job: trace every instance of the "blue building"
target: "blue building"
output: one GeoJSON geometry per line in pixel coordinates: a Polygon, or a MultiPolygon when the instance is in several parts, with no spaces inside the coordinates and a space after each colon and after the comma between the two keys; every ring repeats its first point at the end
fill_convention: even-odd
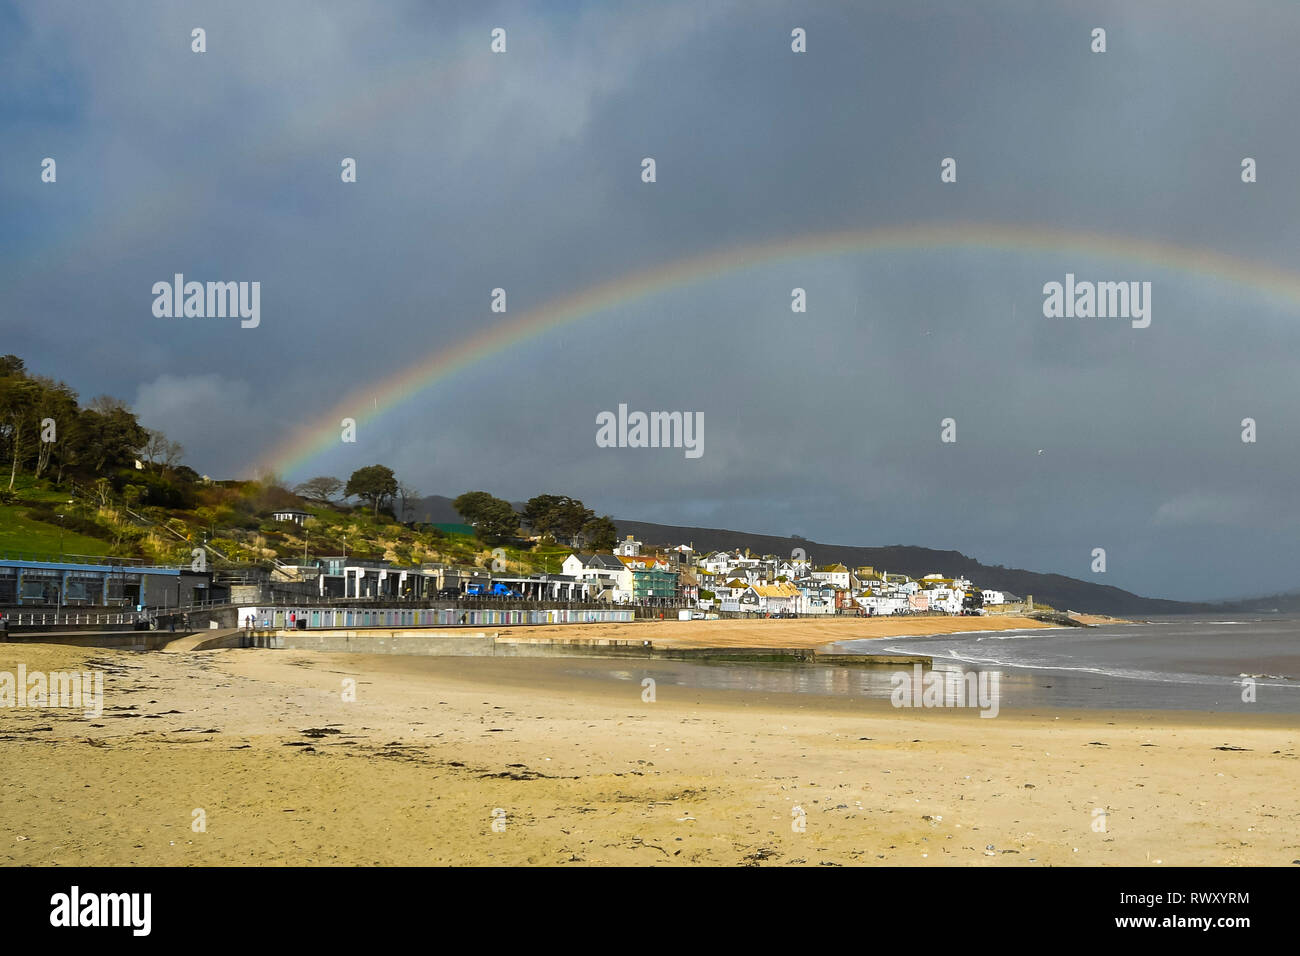
{"type": "Polygon", "coordinates": [[[26,608],[95,607],[179,606],[214,598],[211,572],[194,571],[187,567],[148,566],[125,559],[103,559],[103,563],[6,559],[0,557],[0,607],[26,608]]]}

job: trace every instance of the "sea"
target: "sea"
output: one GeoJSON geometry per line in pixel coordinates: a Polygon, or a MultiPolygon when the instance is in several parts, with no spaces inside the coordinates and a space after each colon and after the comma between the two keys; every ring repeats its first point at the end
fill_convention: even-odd
{"type": "MultiPolygon", "coordinates": [[[[1180,617],[1094,627],[963,633],[845,641],[834,645],[838,653],[932,657],[933,668],[954,680],[985,673],[986,687],[995,688],[999,708],[1032,709],[1052,708],[1200,711],[1300,715],[1300,615],[1195,618],[1180,617]]],[[[652,661],[629,668],[621,664],[604,676],[640,681],[646,677],[675,686],[888,699],[899,684],[896,674],[912,671],[912,665],[864,665],[711,663],[652,661]]],[[[575,670],[592,671],[608,666],[591,660],[575,670]]]]}

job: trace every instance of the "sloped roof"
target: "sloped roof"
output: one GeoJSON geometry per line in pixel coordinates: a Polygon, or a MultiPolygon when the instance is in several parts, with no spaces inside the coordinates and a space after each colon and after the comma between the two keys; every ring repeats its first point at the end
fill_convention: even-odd
{"type": "Polygon", "coordinates": [[[617,559],[626,567],[633,568],[643,566],[652,569],[660,565],[665,565],[668,563],[657,557],[652,555],[643,555],[639,556],[617,556],[617,559]]]}
{"type": "Polygon", "coordinates": [[[780,583],[772,585],[759,585],[753,586],[753,590],[762,597],[774,597],[778,598],[799,596],[800,592],[794,585],[787,583],[780,583]]]}

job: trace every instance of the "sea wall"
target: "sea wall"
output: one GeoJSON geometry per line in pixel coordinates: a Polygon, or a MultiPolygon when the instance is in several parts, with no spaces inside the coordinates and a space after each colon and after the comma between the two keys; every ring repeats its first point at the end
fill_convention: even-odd
{"type": "Polygon", "coordinates": [[[417,630],[372,630],[338,629],[322,631],[280,629],[271,631],[254,631],[252,642],[253,647],[318,651],[437,656],[494,656],[495,634],[469,631],[438,631],[422,628],[417,630]]]}

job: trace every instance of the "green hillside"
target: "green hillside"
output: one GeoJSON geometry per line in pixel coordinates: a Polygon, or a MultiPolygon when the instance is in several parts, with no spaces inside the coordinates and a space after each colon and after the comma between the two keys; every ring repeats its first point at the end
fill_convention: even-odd
{"type": "Polygon", "coordinates": [[[0,505],[0,555],[16,557],[29,556],[53,556],[61,554],[96,555],[108,555],[111,551],[111,542],[84,534],[60,529],[59,525],[28,518],[29,508],[21,505],[0,505]]]}
{"type": "Polygon", "coordinates": [[[520,517],[508,503],[479,490],[456,498],[457,510],[470,524],[399,521],[397,515],[412,516],[419,495],[382,464],[361,466],[345,480],[327,476],[314,477],[291,490],[272,474],[253,480],[213,481],[183,464],[183,448],[160,432],[143,427],[127,404],[105,395],[84,403],[68,384],[29,371],[23,358],[0,354],[0,518],[0,553],[50,559],[69,554],[135,558],[158,564],[190,563],[195,548],[207,546],[209,567],[294,564],[317,557],[348,555],[412,566],[427,563],[487,566],[511,573],[556,572],[570,549],[554,543],[554,537],[571,538],[583,530],[587,540],[612,547],[613,523],[608,517],[596,518],[581,502],[566,496],[540,495],[529,502],[528,526],[546,533],[537,545],[519,537],[520,517]],[[272,517],[289,510],[308,513],[303,525],[272,517]]]}

